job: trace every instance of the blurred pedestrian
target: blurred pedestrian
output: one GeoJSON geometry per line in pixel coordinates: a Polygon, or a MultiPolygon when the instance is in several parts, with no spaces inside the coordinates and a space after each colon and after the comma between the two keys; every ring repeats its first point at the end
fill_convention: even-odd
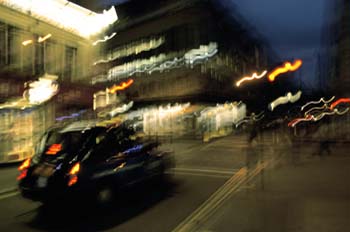
{"type": "Polygon", "coordinates": [[[256,124],[255,123],[253,124],[248,137],[248,142],[250,145],[253,141],[253,140],[257,138],[258,134],[258,128],[256,124]]]}

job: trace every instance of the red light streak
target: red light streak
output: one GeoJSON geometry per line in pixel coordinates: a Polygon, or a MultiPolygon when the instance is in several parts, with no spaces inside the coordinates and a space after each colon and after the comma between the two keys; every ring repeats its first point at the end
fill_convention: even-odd
{"type": "Polygon", "coordinates": [[[292,64],[289,62],[285,62],[282,67],[279,67],[275,69],[269,74],[268,79],[271,82],[273,82],[277,76],[283,73],[289,72],[290,71],[294,71],[298,69],[302,64],[302,60],[299,59],[295,61],[294,64],[292,64]]]}
{"type": "Polygon", "coordinates": [[[70,178],[69,176],[68,186],[71,186],[77,183],[78,179],[78,176],[77,175],[80,170],[80,163],[76,163],[71,169],[69,172],[70,178]]]}
{"type": "Polygon", "coordinates": [[[71,186],[75,184],[76,182],[77,184],[78,179],[79,178],[75,175],[71,177],[68,183],[68,186],[71,186]]]}
{"type": "Polygon", "coordinates": [[[107,90],[111,93],[115,93],[120,90],[123,90],[129,87],[133,84],[134,80],[133,79],[129,79],[127,82],[123,82],[119,85],[115,85],[109,89],[107,90]]]}
{"type": "Polygon", "coordinates": [[[298,124],[300,122],[304,121],[308,121],[315,120],[314,116],[312,115],[308,115],[304,118],[298,118],[294,119],[290,122],[288,123],[288,127],[295,127],[297,123],[298,124]]]}
{"type": "Polygon", "coordinates": [[[333,110],[338,104],[343,103],[350,103],[350,98],[341,98],[331,104],[330,109],[333,110]]]}
{"type": "Polygon", "coordinates": [[[26,169],[22,171],[17,178],[18,181],[21,180],[27,176],[27,173],[28,169],[26,169]]]}
{"type": "Polygon", "coordinates": [[[47,152],[45,153],[48,155],[56,155],[60,150],[61,152],[62,146],[61,144],[60,144],[52,144],[49,148],[47,152]]]}

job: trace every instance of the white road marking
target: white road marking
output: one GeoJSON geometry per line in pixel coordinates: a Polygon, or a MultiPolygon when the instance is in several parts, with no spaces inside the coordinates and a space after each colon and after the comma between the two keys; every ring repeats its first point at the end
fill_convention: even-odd
{"type": "Polygon", "coordinates": [[[233,193],[238,192],[242,186],[259,174],[262,170],[272,163],[273,163],[273,160],[269,160],[269,161],[258,164],[255,169],[250,172],[248,172],[247,168],[242,168],[236,173],[223,185],[216,191],[201,205],[190,215],[173,230],[173,232],[181,232],[198,231],[198,227],[199,227],[225,203],[233,193]]]}
{"type": "Polygon", "coordinates": [[[16,192],[3,193],[5,194],[0,195],[0,200],[1,200],[15,196],[19,194],[19,191],[14,191],[16,192]]]}
{"type": "Polygon", "coordinates": [[[186,172],[203,173],[223,174],[232,175],[238,171],[240,169],[231,169],[233,170],[225,169],[211,169],[193,168],[184,168],[179,167],[172,169],[172,170],[176,172],[182,171],[186,172]]]}

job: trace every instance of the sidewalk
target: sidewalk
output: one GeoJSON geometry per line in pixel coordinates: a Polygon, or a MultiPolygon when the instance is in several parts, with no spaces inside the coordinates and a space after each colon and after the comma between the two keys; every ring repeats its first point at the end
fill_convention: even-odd
{"type": "Polygon", "coordinates": [[[284,155],[281,161],[261,173],[252,181],[240,187],[239,191],[233,192],[223,205],[215,211],[211,217],[200,225],[200,231],[217,231],[268,232],[272,231],[281,232],[307,231],[328,232],[340,232],[349,231],[350,225],[350,155],[348,155],[348,147],[338,148],[329,156],[322,157],[316,156],[312,156],[308,153],[300,154],[298,159],[293,158],[290,153],[284,155]]]}
{"type": "Polygon", "coordinates": [[[17,169],[19,165],[19,163],[15,163],[17,164],[4,165],[0,167],[0,193],[5,192],[10,189],[13,189],[17,187],[17,181],[16,179],[19,173],[17,169]]]}

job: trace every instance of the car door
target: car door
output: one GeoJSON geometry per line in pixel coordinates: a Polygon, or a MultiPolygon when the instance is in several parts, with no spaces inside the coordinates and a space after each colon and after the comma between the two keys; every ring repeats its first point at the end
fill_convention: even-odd
{"type": "Polygon", "coordinates": [[[125,157],[120,155],[120,145],[116,139],[113,133],[105,133],[104,135],[96,137],[96,144],[90,153],[88,160],[88,165],[91,171],[91,178],[95,180],[105,180],[109,179],[112,181],[120,181],[124,182],[129,180],[124,180],[126,175],[122,172],[120,170],[122,166],[125,166],[125,157]]]}

